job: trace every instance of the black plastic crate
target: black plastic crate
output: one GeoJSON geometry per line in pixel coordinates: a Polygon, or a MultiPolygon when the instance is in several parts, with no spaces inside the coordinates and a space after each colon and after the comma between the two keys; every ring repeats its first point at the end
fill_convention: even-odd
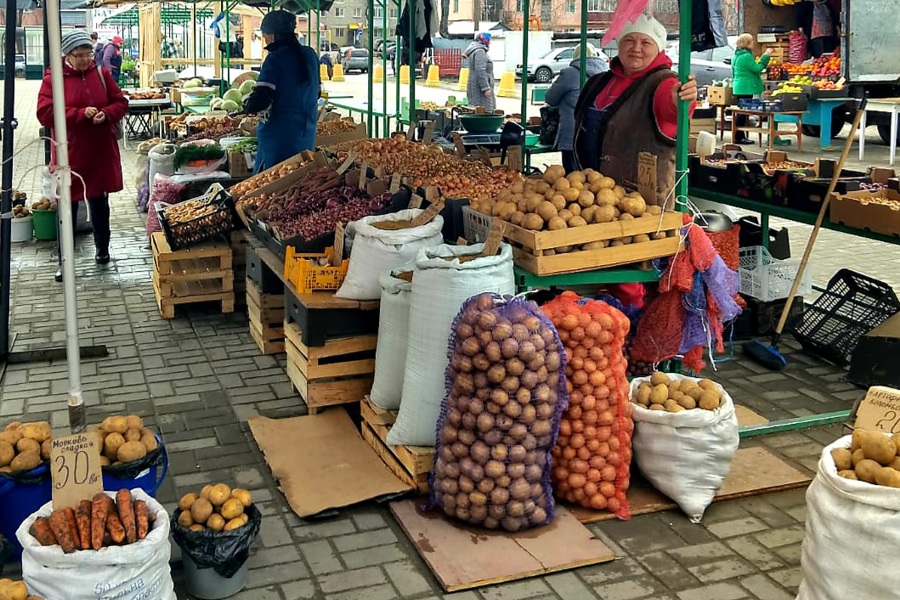
{"type": "Polygon", "coordinates": [[[246,277],[255,283],[263,294],[283,294],[285,288],[280,276],[271,269],[260,257],[252,247],[248,247],[246,251],[246,277]]]}
{"type": "Polygon", "coordinates": [[[346,308],[320,303],[308,305],[296,295],[290,286],[284,287],[285,306],[285,322],[296,323],[300,329],[302,342],[311,347],[323,347],[328,340],[345,337],[374,334],[378,332],[379,316],[378,304],[374,302],[363,302],[357,303],[361,308],[346,308]]]}
{"type": "Polygon", "coordinates": [[[222,234],[226,234],[236,228],[237,218],[233,198],[220,186],[214,183],[203,196],[184,201],[164,208],[158,208],[157,213],[162,229],[171,248],[175,250],[195,245],[222,234]],[[172,213],[177,210],[182,211],[190,205],[198,215],[186,221],[174,221],[172,213]]]}
{"type": "Polygon", "coordinates": [[[805,350],[837,365],[846,365],[860,338],[900,310],[900,302],[890,286],[880,281],[847,269],[841,269],[831,278],[826,289],[813,304],[807,306],[803,316],[791,325],[791,332],[805,350]]]}

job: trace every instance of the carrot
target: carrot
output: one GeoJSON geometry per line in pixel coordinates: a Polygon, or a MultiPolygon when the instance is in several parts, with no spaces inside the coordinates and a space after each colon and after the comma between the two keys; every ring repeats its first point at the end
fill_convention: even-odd
{"type": "Polygon", "coordinates": [[[103,541],[109,509],[109,497],[103,493],[97,493],[92,500],[92,516],[91,545],[94,550],[100,550],[104,545],[103,541]]]}
{"type": "Polygon", "coordinates": [[[56,539],[64,553],[73,553],[76,549],[76,545],[68,519],[64,510],[56,510],[51,513],[49,520],[49,524],[56,539]]]}
{"type": "Polygon", "coordinates": [[[35,537],[42,546],[48,546],[57,545],[57,541],[50,524],[49,519],[45,517],[41,517],[36,520],[30,529],[30,533],[35,537]]]}
{"type": "Polygon", "coordinates": [[[138,539],[145,539],[149,531],[149,510],[146,502],[142,500],[136,500],[134,503],[134,511],[137,524],[137,535],[138,539]]]}
{"type": "Polygon", "coordinates": [[[110,536],[114,543],[120,544],[126,540],[126,534],[122,522],[118,514],[115,510],[111,510],[107,516],[106,528],[110,536]]]}
{"type": "Polygon", "coordinates": [[[91,516],[92,504],[90,500],[82,500],[79,504],[76,510],[76,517],[78,526],[80,542],[80,549],[86,550],[91,548],[91,516]]]}
{"type": "Polygon", "coordinates": [[[207,160],[203,160],[197,159],[199,160],[194,160],[188,161],[187,166],[192,167],[203,167],[208,165],[207,160]]]}
{"type": "Polygon", "coordinates": [[[80,549],[80,537],[78,524],[75,511],[72,507],[66,507],[64,510],[72,535],[73,539],[75,543],[76,549],[80,549]]]}
{"type": "Polygon", "coordinates": [[[116,502],[119,516],[125,531],[126,539],[129,544],[137,541],[136,523],[132,493],[127,489],[122,488],[116,493],[116,502]]]}

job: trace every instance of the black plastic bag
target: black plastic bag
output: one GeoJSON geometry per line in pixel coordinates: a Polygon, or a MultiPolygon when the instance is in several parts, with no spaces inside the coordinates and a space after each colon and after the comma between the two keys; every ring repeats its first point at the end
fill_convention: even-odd
{"type": "Polygon", "coordinates": [[[541,123],[539,135],[539,142],[543,145],[551,146],[555,145],[559,127],[560,114],[557,107],[547,105],[541,107],[540,111],[541,115],[541,123]]]}
{"type": "Polygon", "coordinates": [[[160,466],[163,462],[164,445],[161,442],[159,437],[157,436],[158,445],[156,449],[150,452],[143,458],[132,462],[116,465],[110,465],[102,467],[102,471],[104,475],[108,475],[120,479],[133,479],[137,478],[139,474],[153,466],[160,466]]]}
{"type": "Polygon", "coordinates": [[[173,539],[183,552],[189,556],[199,568],[213,568],[218,575],[227,578],[233,577],[249,557],[249,550],[259,531],[262,515],[253,503],[244,510],[249,518],[248,523],[242,527],[226,532],[215,532],[208,530],[193,532],[177,524],[181,510],[176,510],[171,521],[173,539]]]}
{"type": "Polygon", "coordinates": [[[6,473],[7,472],[0,473],[0,480],[6,479],[14,481],[18,483],[33,485],[41,484],[46,480],[50,478],[49,469],[49,461],[43,461],[41,464],[33,469],[6,473]]]}

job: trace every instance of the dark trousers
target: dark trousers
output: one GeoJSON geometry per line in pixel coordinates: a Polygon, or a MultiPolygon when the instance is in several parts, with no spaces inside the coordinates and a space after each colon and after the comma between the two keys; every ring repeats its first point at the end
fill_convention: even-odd
{"type": "Polygon", "coordinates": [[[818,58],[824,54],[832,52],[836,49],[837,45],[836,37],[819,37],[810,40],[809,44],[810,52],[814,58],[818,58]]]}
{"type": "Polygon", "coordinates": [[[576,164],[574,150],[561,150],[562,157],[562,161],[564,169],[567,174],[572,172],[578,170],[576,164]]]}
{"type": "MultiPolygon", "coordinates": [[[[87,202],[90,212],[90,217],[93,228],[93,235],[96,255],[105,255],[109,253],[110,234],[110,210],[108,193],[99,197],[91,199],[87,202]]],[[[72,202],[71,220],[70,227],[74,233],[79,211],[84,202],[72,202]]],[[[58,229],[58,255],[61,263],[61,235],[58,229]]],[[[57,223],[58,228],[61,224],[59,219],[57,223]]]]}
{"type": "MultiPolygon", "coordinates": [[[[740,129],[741,127],[746,126],[747,122],[747,115],[737,115],[734,117],[736,120],[736,124],[738,128],[736,136],[739,138],[746,136],[740,129]]],[[[739,99],[752,99],[753,95],[745,94],[747,95],[742,94],[734,96],[736,106],[739,99]]],[[[737,140],[733,140],[734,143],[737,140]]]]}

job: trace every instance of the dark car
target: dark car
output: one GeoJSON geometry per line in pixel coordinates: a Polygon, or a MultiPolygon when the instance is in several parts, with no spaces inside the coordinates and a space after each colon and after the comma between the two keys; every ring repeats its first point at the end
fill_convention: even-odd
{"type": "Polygon", "coordinates": [[[369,50],[356,48],[358,49],[350,49],[345,52],[341,62],[345,73],[349,73],[351,70],[355,70],[361,73],[367,73],[369,66],[369,50]]]}

